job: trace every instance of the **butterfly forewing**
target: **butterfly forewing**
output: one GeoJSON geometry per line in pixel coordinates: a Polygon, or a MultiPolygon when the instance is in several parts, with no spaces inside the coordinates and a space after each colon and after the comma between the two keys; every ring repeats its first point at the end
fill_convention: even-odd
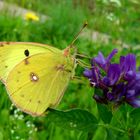
{"type": "Polygon", "coordinates": [[[1,42],[0,45],[0,78],[4,83],[10,71],[19,63],[24,59],[35,54],[47,52],[54,52],[59,49],[55,49],[54,47],[49,47],[51,46],[41,44],[33,43],[25,43],[21,42],[20,44],[20,42],[14,43],[8,43],[4,42],[6,43],[1,42]]]}

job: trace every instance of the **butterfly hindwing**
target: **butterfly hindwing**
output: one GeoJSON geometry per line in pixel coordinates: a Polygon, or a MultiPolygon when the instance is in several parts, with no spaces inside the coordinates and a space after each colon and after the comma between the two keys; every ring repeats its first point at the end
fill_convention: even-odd
{"type": "Polygon", "coordinates": [[[55,53],[51,51],[47,52],[33,55],[23,60],[13,68],[10,72],[6,81],[6,87],[10,97],[14,104],[18,107],[25,112],[35,116],[40,115],[49,107],[53,107],[58,104],[66,88],[72,73],[71,73],[73,69],[73,60],[70,58],[63,55],[62,51],[56,51],[56,53],[55,53]]]}

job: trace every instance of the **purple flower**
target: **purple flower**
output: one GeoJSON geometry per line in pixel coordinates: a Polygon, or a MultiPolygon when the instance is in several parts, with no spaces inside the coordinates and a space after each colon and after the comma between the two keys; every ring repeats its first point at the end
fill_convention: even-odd
{"type": "Polygon", "coordinates": [[[114,49],[106,59],[100,51],[98,54],[98,56],[92,59],[92,65],[95,63],[101,68],[106,71],[107,71],[110,64],[110,61],[115,54],[117,53],[117,49],[114,49]]]}
{"type": "Polygon", "coordinates": [[[91,68],[89,69],[85,69],[84,74],[84,76],[88,78],[90,82],[91,86],[93,86],[97,89],[100,89],[102,92],[102,94],[96,93],[96,91],[95,89],[94,98],[95,100],[100,103],[106,104],[110,102],[112,102],[116,105],[119,105],[125,102],[129,104],[134,107],[140,107],[140,66],[137,72],[136,67],[136,58],[134,54],[129,54],[125,56],[122,56],[121,55],[119,64],[113,63],[111,63],[111,60],[113,56],[117,53],[117,49],[114,49],[105,59],[104,55],[100,52],[99,52],[97,57],[96,57],[91,60],[91,68]]]}
{"type": "Polygon", "coordinates": [[[140,107],[140,72],[138,72],[140,71],[136,72],[135,77],[134,79],[128,82],[127,87],[128,90],[127,91],[126,98],[126,102],[135,107],[140,107]]]}
{"type": "Polygon", "coordinates": [[[110,86],[115,84],[118,80],[120,78],[120,74],[121,74],[120,68],[118,64],[110,64],[110,65],[107,72],[107,77],[109,80],[109,84],[110,86]]]}
{"type": "Polygon", "coordinates": [[[121,56],[120,59],[120,68],[123,75],[123,78],[128,81],[129,80],[134,79],[136,75],[136,60],[135,55],[131,54],[126,55],[128,56],[121,56]]]}

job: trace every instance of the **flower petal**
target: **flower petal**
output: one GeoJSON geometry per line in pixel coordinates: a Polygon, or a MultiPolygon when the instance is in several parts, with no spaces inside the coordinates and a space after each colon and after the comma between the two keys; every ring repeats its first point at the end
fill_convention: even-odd
{"type": "Polygon", "coordinates": [[[96,83],[98,83],[100,78],[100,73],[99,69],[95,66],[93,66],[92,69],[92,77],[96,83]]]}
{"type": "Polygon", "coordinates": [[[140,82],[140,72],[137,72],[136,75],[136,80],[139,80],[140,82]]]}
{"type": "Polygon", "coordinates": [[[136,108],[140,107],[140,98],[134,98],[134,99],[127,101],[130,105],[136,108]]]}
{"type": "Polygon", "coordinates": [[[92,78],[92,71],[88,69],[85,69],[83,73],[85,77],[90,78],[92,78]]]}
{"type": "Polygon", "coordinates": [[[107,86],[109,86],[110,82],[109,78],[106,76],[103,78],[103,83],[107,86]]]}
{"type": "Polygon", "coordinates": [[[131,89],[133,90],[128,90],[126,96],[126,98],[130,99],[131,98],[135,96],[135,90],[131,89]]]}
{"type": "Polygon", "coordinates": [[[136,71],[136,59],[135,55],[131,54],[126,55],[128,56],[121,56],[120,59],[120,67],[122,72],[125,73],[131,70],[134,72],[136,71]]]}
{"type": "Polygon", "coordinates": [[[99,52],[97,57],[93,58],[93,61],[97,64],[102,68],[103,68],[106,63],[106,60],[101,52],[99,52]]]}
{"type": "Polygon", "coordinates": [[[109,55],[106,60],[109,62],[112,58],[118,51],[117,49],[114,49],[109,55]]]}
{"type": "Polygon", "coordinates": [[[130,70],[124,75],[125,80],[129,81],[135,79],[136,75],[136,73],[134,71],[130,70]]]}
{"type": "Polygon", "coordinates": [[[110,85],[114,85],[118,80],[120,76],[120,69],[119,64],[111,64],[108,71],[107,76],[108,77],[110,81],[110,85]]]}
{"type": "Polygon", "coordinates": [[[107,95],[108,100],[111,101],[114,99],[114,94],[110,92],[108,92],[107,95]]]}

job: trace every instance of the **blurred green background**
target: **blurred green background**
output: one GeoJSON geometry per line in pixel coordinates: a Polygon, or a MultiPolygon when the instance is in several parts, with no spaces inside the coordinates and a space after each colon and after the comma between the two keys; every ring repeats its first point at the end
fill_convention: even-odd
{"type": "MultiPolygon", "coordinates": [[[[118,57],[113,61],[118,61],[120,54],[124,55],[130,52],[136,53],[138,65],[140,64],[140,8],[140,4],[139,0],[63,0],[23,0],[5,0],[0,2],[1,6],[0,11],[0,41],[13,41],[38,42],[51,45],[61,49],[63,49],[68,46],[84,23],[86,20],[88,22],[88,26],[79,37],[75,44],[78,50],[78,53],[93,57],[97,55],[98,51],[102,51],[105,55],[109,54],[112,49],[117,48],[119,49],[118,57]],[[37,20],[32,17],[27,19],[28,11],[33,11],[39,19],[37,20]]],[[[104,130],[100,128],[93,132],[86,134],[80,131],[71,131],[57,127],[52,123],[47,120],[47,117],[32,117],[21,112],[19,110],[12,106],[4,87],[1,82],[0,91],[1,96],[0,101],[0,140],[102,140],[102,139],[106,140],[106,134],[104,130]]],[[[94,93],[94,89],[89,86],[88,80],[85,79],[82,74],[84,69],[78,66],[76,70],[76,75],[80,76],[80,80],[75,79],[71,81],[65,94],[57,109],[66,110],[73,108],[79,108],[87,110],[92,113],[98,118],[99,116],[97,110],[96,104],[92,97],[94,93]]],[[[86,59],[85,61],[89,63],[86,59]]]]}

